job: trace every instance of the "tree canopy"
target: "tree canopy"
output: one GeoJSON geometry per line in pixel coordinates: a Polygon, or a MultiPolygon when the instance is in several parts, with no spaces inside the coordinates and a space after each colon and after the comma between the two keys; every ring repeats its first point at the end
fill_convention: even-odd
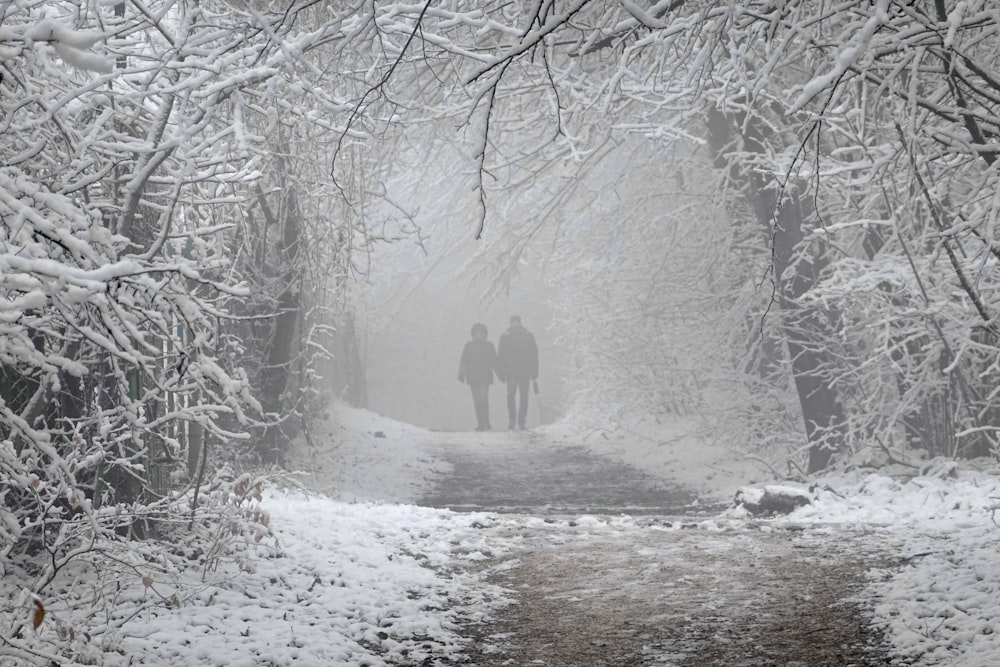
{"type": "MultiPolygon", "coordinates": [[[[125,549],[127,569],[157,560],[125,542],[178,529],[198,535],[206,562],[222,551],[222,534],[260,540],[268,532],[266,516],[251,508],[260,466],[281,465],[287,439],[303,434],[323,388],[364,403],[364,309],[351,285],[377,271],[380,245],[438,231],[423,213],[447,209],[482,246],[469,262],[496,294],[531,249],[562,296],[554,305],[556,328],[579,368],[569,383],[578,412],[619,419],[641,415],[709,415],[713,433],[812,473],[834,462],[914,461],[925,456],[983,455],[995,450],[998,421],[997,157],[1000,144],[1000,9],[988,0],[871,1],[558,0],[328,3],[302,0],[129,0],[119,3],[29,0],[0,7],[0,475],[0,572],[21,571],[31,596],[44,597],[71,563],[95,568],[107,544],[125,549]]],[[[0,655],[44,660],[19,640],[25,621],[4,637],[0,655]]],[[[51,651],[80,657],[90,650],[82,634],[51,651]]]]}
{"type": "Polygon", "coordinates": [[[560,267],[559,281],[579,288],[563,321],[568,343],[589,358],[581,384],[607,399],[609,368],[619,377],[618,386],[649,387],[655,404],[673,390],[688,396],[686,378],[714,379],[699,396],[705,406],[732,407],[718,392],[736,397],[737,414],[768,414],[755,433],[786,429],[791,443],[802,433],[812,447],[811,470],[827,465],[830,455],[872,446],[894,459],[913,446],[932,454],[983,453],[993,447],[994,310],[996,187],[998,10],[987,2],[704,2],[677,0],[649,3],[541,0],[528,3],[385,5],[379,29],[395,47],[387,57],[400,107],[462,120],[480,196],[475,234],[493,223],[518,244],[548,234],[560,267]],[[677,324],[699,310],[710,312],[727,333],[681,365],[650,363],[650,351],[686,350],[703,325],[680,331],[677,324]],[[659,290],[629,274],[636,269],[665,276],[687,224],[704,231],[686,254],[729,271],[677,269],[659,290]],[[684,297],[704,307],[666,318],[684,297]],[[657,367],[664,371],[651,385],[643,378],[657,367]],[[404,86],[431,76],[438,85],[404,86]],[[699,288],[719,298],[696,298],[699,288]]]}

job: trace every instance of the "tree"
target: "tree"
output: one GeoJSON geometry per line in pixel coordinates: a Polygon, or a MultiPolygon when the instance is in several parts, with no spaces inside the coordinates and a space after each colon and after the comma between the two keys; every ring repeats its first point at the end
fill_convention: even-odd
{"type": "MultiPolygon", "coordinates": [[[[297,85],[305,90],[315,69],[303,55],[343,37],[354,11],[327,12],[310,3],[232,5],[210,2],[127,3],[30,2],[3,6],[0,71],[0,155],[0,476],[0,571],[20,577],[26,594],[39,600],[60,596],[66,606],[111,600],[101,592],[85,599],[70,583],[81,579],[114,586],[114,576],[152,576],[175,556],[174,536],[187,530],[182,544],[209,566],[235,535],[267,535],[266,514],[246,509],[260,490],[251,475],[236,475],[223,464],[262,427],[289,408],[274,397],[308,385],[317,336],[300,345],[296,336],[324,324],[304,309],[323,306],[325,297],[300,293],[306,259],[317,274],[331,245],[316,235],[304,240],[305,217],[321,218],[331,211],[305,191],[290,189],[276,197],[280,243],[260,248],[267,255],[260,272],[240,253],[249,247],[240,217],[248,205],[273,206],[275,175],[260,168],[281,143],[281,134],[257,136],[243,113],[304,119],[318,108],[340,112],[351,108],[321,97],[315,106],[282,107],[282,92],[297,85]],[[262,404],[254,395],[254,380],[242,366],[254,340],[244,336],[251,318],[280,323],[267,354],[269,379],[282,386],[262,404]],[[280,307],[250,309],[252,280],[268,284],[280,307]],[[168,538],[139,547],[133,538],[168,538]],[[208,479],[216,492],[198,494],[208,479]]],[[[20,640],[28,617],[17,610],[0,637],[0,655],[49,664],[57,655],[83,657],[112,647],[91,646],[83,627],[38,650],[20,640]]],[[[322,289],[345,289],[344,280],[322,289]]]]}
{"type": "MultiPolygon", "coordinates": [[[[592,162],[609,139],[640,136],[664,155],[676,145],[704,143],[711,133],[704,117],[716,110],[731,120],[727,138],[742,137],[726,154],[727,167],[742,175],[737,190],[765,229],[763,250],[772,256],[773,300],[766,291],[766,310],[749,313],[760,323],[768,316],[781,319],[788,357],[782,363],[797,386],[812,471],[827,464],[831,447],[845,456],[856,446],[874,442],[897,458],[919,432],[930,452],[982,451],[982,436],[994,429],[991,371],[995,354],[988,267],[995,261],[992,199],[997,121],[996,9],[986,2],[937,2],[920,6],[897,3],[753,3],[660,2],[649,7],[581,0],[513,5],[498,2],[470,10],[457,3],[387,11],[381,29],[402,38],[419,21],[422,56],[456,98],[463,94],[479,167],[481,202],[489,201],[489,180],[514,165],[538,179],[556,156],[569,156],[581,166],[592,162]],[[861,311],[847,292],[866,288],[887,270],[904,272],[905,279],[881,281],[879,309],[861,311]],[[923,427],[944,417],[967,446],[925,441],[949,435],[923,427]],[[892,231],[876,244],[872,228],[892,231]],[[872,338],[875,332],[892,329],[890,337],[872,338]],[[548,129],[549,143],[537,141],[548,129]]],[[[411,106],[457,115],[421,89],[411,106]]],[[[519,179],[499,178],[497,190],[516,188],[519,179]]]]}

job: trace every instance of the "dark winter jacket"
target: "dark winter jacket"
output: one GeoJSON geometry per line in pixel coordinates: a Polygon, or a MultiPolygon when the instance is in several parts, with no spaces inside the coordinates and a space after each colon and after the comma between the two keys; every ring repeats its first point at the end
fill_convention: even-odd
{"type": "Polygon", "coordinates": [[[458,377],[460,381],[466,382],[470,385],[487,385],[492,384],[496,362],[496,351],[493,343],[485,339],[474,339],[466,342],[460,361],[458,377]]]}
{"type": "Polygon", "coordinates": [[[534,336],[521,325],[513,325],[499,339],[497,370],[498,377],[503,381],[513,382],[538,379],[538,350],[534,336]]]}

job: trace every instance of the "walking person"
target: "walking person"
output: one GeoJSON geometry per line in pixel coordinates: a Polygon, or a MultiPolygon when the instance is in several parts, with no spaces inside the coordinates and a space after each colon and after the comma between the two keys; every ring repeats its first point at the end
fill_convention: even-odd
{"type": "Polygon", "coordinates": [[[461,356],[458,374],[458,380],[469,385],[472,394],[477,423],[476,431],[486,431],[491,429],[489,412],[488,390],[493,381],[497,358],[497,354],[493,343],[488,340],[488,329],[483,323],[475,323],[471,329],[471,340],[466,343],[461,356]]]}
{"type": "Polygon", "coordinates": [[[497,366],[497,378],[507,384],[507,402],[509,421],[509,428],[523,430],[525,426],[529,399],[529,385],[538,378],[538,350],[534,336],[522,324],[520,316],[514,314],[510,319],[510,328],[499,338],[497,366]]]}

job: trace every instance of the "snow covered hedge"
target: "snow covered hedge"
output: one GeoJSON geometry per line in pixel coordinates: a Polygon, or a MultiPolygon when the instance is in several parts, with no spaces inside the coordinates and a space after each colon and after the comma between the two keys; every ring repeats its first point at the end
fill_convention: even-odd
{"type": "MultiPolygon", "coordinates": [[[[251,509],[257,482],[219,466],[275,420],[280,403],[265,405],[256,398],[263,380],[243,368],[251,363],[290,372],[268,354],[277,315],[291,314],[292,332],[307,338],[304,315],[269,296],[300,290],[301,275],[286,243],[299,212],[326,220],[331,214],[304,193],[292,214],[271,179],[292,169],[273,160],[267,140],[287,130],[272,123],[277,118],[290,126],[309,112],[307,104],[275,114],[276,105],[287,103],[304,54],[328,41],[350,16],[299,7],[291,21],[282,8],[239,11],[224,3],[113,3],[31,0],[0,7],[0,362],[0,575],[21,585],[21,596],[0,607],[0,658],[58,663],[94,654],[90,644],[109,648],[120,638],[110,629],[98,637],[81,618],[115,628],[115,587],[126,581],[153,581],[178,558],[211,566],[237,538],[262,539],[269,533],[265,515],[251,509]],[[282,220],[247,230],[252,206],[281,213],[282,220]],[[27,641],[41,624],[60,628],[44,649],[27,641]]],[[[331,246],[302,239],[303,258],[323,266],[318,254],[331,246]]],[[[294,370],[306,377],[313,369],[303,360],[294,370]]],[[[301,295],[298,302],[316,308],[318,301],[301,295]]]]}

